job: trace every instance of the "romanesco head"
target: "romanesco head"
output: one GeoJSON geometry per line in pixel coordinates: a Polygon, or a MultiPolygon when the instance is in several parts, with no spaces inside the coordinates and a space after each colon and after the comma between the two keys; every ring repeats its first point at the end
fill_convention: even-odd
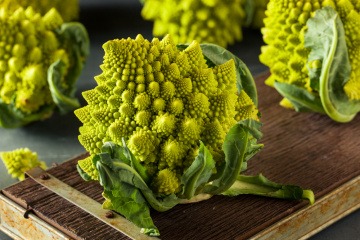
{"type": "MultiPolygon", "coordinates": [[[[24,8],[20,7],[13,7],[13,2],[7,4],[3,2],[0,6],[0,101],[1,109],[7,109],[8,112],[1,112],[0,119],[0,126],[7,127],[16,127],[24,125],[29,122],[42,119],[50,116],[55,106],[71,105],[77,107],[78,103],[73,99],[75,83],[82,69],[88,51],[87,34],[85,28],[79,23],[64,23],[62,17],[54,7],[43,15],[31,7],[24,8]],[[16,123],[11,124],[11,117],[16,123]]],[[[32,2],[44,3],[50,1],[34,1],[32,2]]],[[[63,106],[64,112],[68,111],[63,106]]]]}
{"type": "MultiPolygon", "coordinates": [[[[97,85],[94,89],[85,91],[83,95],[88,104],[82,108],[75,110],[75,114],[83,124],[80,129],[79,141],[91,155],[98,154],[104,142],[109,141],[122,145],[123,138],[130,150],[152,174],[154,191],[160,194],[168,194],[175,193],[179,190],[180,182],[179,177],[194,160],[201,141],[214,153],[214,158],[220,165],[224,160],[224,156],[221,152],[225,136],[233,124],[240,120],[250,118],[257,119],[257,109],[252,101],[245,92],[237,93],[235,64],[232,59],[215,67],[208,67],[198,41],[193,41],[185,50],[179,50],[170,35],[165,36],[162,40],[155,38],[150,42],[139,35],[134,39],[118,39],[106,42],[103,46],[105,53],[100,75],[95,77],[97,85]]],[[[90,166],[92,163],[90,158],[81,163],[80,167],[96,180],[97,175],[90,166]]]]}
{"type": "Polygon", "coordinates": [[[154,21],[153,30],[153,34],[158,37],[163,36],[167,34],[171,34],[176,42],[181,43],[189,42],[196,40],[201,43],[213,43],[225,47],[243,39],[242,27],[259,28],[263,26],[263,20],[265,16],[265,12],[266,6],[269,0],[229,0],[225,1],[221,0],[156,0],[145,0],[143,8],[141,13],[144,19],[154,21]]]}
{"type": "Polygon", "coordinates": [[[7,169],[9,174],[14,178],[18,178],[19,180],[23,180],[25,177],[25,172],[35,167],[40,167],[44,169],[44,171],[47,167],[45,162],[39,160],[36,152],[32,152],[30,149],[26,148],[20,148],[12,151],[6,152],[0,152],[0,156],[7,169]]]}
{"type": "MultiPolygon", "coordinates": [[[[356,100],[360,100],[360,2],[356,0],[316,0],[312,1],[282,0],[270,0],[264,21],[265,26],[262,30],[264,42],[267,44],[261,48],[262,52],[260,56],[260,61],[269,67],[272,75],[267,79],[266,83],[272,87],[275,81],[293,84],[304,88],[311,92],[313,90],[310,85],[310,81],[307,63],[310,51],[304,44],[304,38],[307,28],[306,24],[308,19],[314,16],[315,11],[323,7],[329,6],[338,12],[341,20],[344,26],[346,42],[352,70],[349,81],[344,85],[344,90],[349,99],[356,100]]],[[[283,101],[283,106],[289,106],[289,101],[283,101]]],[[[322,63],[316,62],[310,63],[317,65],[322,63]]]]}
{"type": "Polygon", "coordinates": [[[175,0],[168,0],[164,1],[156,0],[145,0],[142,15],[145,19],[154,21],[153,32],[154,36],[164,36],[168,33],[172,35],[175,41],[179,43],[191,42],[193,40],[200,42],[208,42],[217,44],[225,47],[229,44],[242,40],[242,24],[244,23],[246,16],[244,5],[246,1],[240,0],[223,1],[221,0],[207,1],[203,0],[201,1],[187,0],[183,1],[175,0]]]}
{"type": "Polygon", "coordinates": [[[20,8],[13,12],[5,8],[1,8],[0,25],[1,38],[0,45],[0,62],[2,67],[0,71],[0,97],[5,104],[10,104],[14,101],[17,108],[26,113],[30,113],[38,110],[46,104],[51,104],[52,100],[47,84],[47,68],[52,62],[52,57],[55,52],[59,50],[59,42],[55,35],[55,31],[62,23],[62,19],[55,10],[48,12],[46,18],[37,13],[31,8],[24,9],[20,8]],[[47,19],[57,19],[57,24],[52,23],[55,27],[48,28],[47,19]]]}
{"type": "Polygon", "coordinates": [[[20,7],[26,8],[31,7],[36,11],[43,15],[47,13],[50,9],[55,8],[66,22],[71,21],[78,19],[79,15],[79,0],[50,0],[52,1],[46,0],[0,0],[0,6],[5,6],[14,10],[20,7]]]}

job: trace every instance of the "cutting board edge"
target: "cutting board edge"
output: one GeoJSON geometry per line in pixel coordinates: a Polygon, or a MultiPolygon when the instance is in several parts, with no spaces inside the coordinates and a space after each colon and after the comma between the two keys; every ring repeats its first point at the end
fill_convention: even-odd
{"type": "MultiPolygon", "coordinates": [[[[260,239],[306,239],[310,237],[344,217],[360,208],[360,189],[358,189],[360,182],[360,175],[339,187],[333,191],[317,200],[313,205],[309,205],[301,209],[280,221],[261,231],[251,237],[250,239],[260,239]]],[[[0,206],[3,205],[0,209],[0,218],[5,215],[4,210],[11,208],[13,212],[17,214],[18,219],[24,219],[24,214],[26,210],[3,194],[0,194],[0,206]]],[[[29,214],[28,224],[39,225],[46,231],[51,232],[59,237],[55,239],[68,239],[66,235],[57,229],[56,227],[49,224],[32,214],[29,214]]],[[[27,235],[21,238],[19,232],[21,232],[24,227],[23,225],[16,225],[9,228],[9,223],[4,221],[4,216],[1,222],[0,220],[0,229],[12,236],[18,236],[14,239],[25,239],[29,237],[37,237],[39,233],[34,231],[35,236],[27,235]]]]}
{"type": "Polygon", "coordinates": [[[279,240],[284,239],[306,239],[312,236],[339,220],[357,210],[360,209],[360,188],[358,188],[360,181],[360,175],[345,183],[336,189],[324,196],[316,200],[314,204],[306,206],[293,214],[252,236],[250,239],[254,240],[277,239],[279,240]]]}
{"type": "Polygon", "coordinates": [[[41,239],[48,238],[56,240],[69,240],[72,239],[64,233],[31,212],[27,213],[27,210],[20,205],[9,198],[1,192],[0,195],[0,230],[15,240],[37,239],[41,239]]]}

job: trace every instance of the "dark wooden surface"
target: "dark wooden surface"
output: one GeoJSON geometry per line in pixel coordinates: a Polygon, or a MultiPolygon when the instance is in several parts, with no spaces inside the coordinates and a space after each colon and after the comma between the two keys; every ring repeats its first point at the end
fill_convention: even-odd
{"type": "MultiPolygon", "coordinates": [[[[304,188],[312,189],[318,199],[352,179],[360,175],[360,158],[357,153],[360,145],[359,126],[358,128],[359,117],[346,124],[336,123],[324,116],[312,113],[297,113],[280,107],[278,103],[281,98],[273,89],[263,84],[265,75],[258,77],[256,81],[258,87],[259,101],[259,108],[262,113],[263,131],[264,136],[261,142],[265,144],[264,149],[250,161],[246,174],[255,174],[262,173],[271,180],[283,183],[298,185],[304,188]]],[[[153,219],[161,234],[161,239],[246,239],[302,208],[307,208],[307,201],[290,201],[245,195],[235,197],[215,196],[204,202],[177,206],[166,212],[152,212],[153,219]]],[[[83,239],[127,239],[127,238],[66,201],[53,194],[30,179],[24,181],[2,190],[4,194],[24,207],[32,207],[36,214],[63,231],[72,237],[78,236],[83,239]]],[[[49,173],[98,201],[103,202],[101,195],[102,189],[97,183],[84,182],[77,173],[75,165],[78,159],[73,159],[49,170],[49,173]]]]}

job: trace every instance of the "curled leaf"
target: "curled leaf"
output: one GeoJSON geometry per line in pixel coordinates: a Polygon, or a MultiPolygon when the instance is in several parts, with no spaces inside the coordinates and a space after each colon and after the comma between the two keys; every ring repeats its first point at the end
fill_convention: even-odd
{"type": "Polygon", "coordinates": [[[310,63],[317,61],[321,65],[313,64],[309,65],[309,71],[311,80],[313,87],[318,81],[319,88],[318,90],[323,109],[329,117],[338,122],[348,122],[352,120],[360,109],[360,105],[358,101],[350,101],[345,93],[343,88],[345,84],[350,78],[351,68],[345,36],[345,31],[339,15],[332,7],[326,7],[317,10],[314,17],[309,19],[307,23],[308,30],[305,36],[305,46],[311,49],[308,61],[310,63]]]}

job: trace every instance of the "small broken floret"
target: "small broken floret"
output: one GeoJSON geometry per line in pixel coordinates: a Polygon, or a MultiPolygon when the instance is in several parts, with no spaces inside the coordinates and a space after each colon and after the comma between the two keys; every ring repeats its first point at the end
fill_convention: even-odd
{"type": "Polygon", "coordinates": [[[0,157],[5,165],[7,169],[9,174],[14,178],[21,180],[25,179],[25,172],[35,167],[42,167],[45,171],[47,167],[45,162],[38,159],[38,156],[36,152],[32,152],[30,149],[26,148],[20,148],[15,150],[7,152],[0,152],[0,157]]]}

